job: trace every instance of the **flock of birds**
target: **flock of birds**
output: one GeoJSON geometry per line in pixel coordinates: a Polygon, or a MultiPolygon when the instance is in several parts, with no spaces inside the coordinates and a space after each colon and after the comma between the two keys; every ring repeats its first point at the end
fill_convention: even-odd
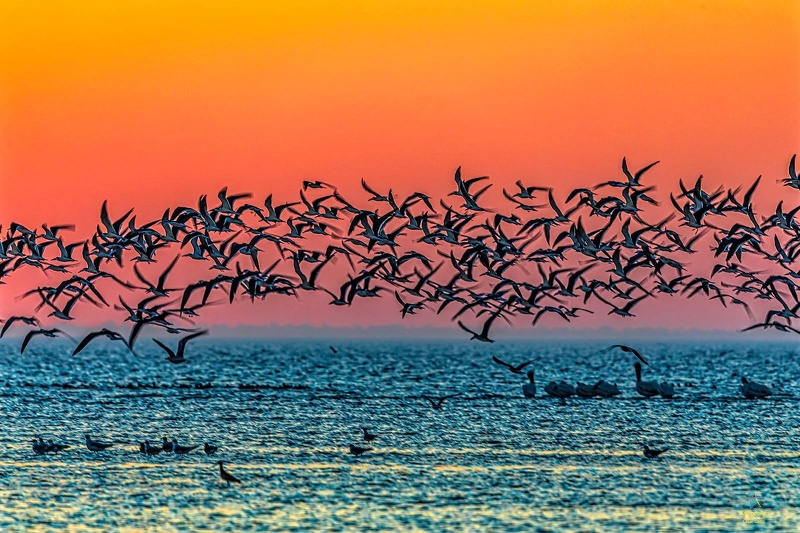
{"type": "MultiPolygon", "coordinates": [[[[189,340],[206,332],[192,327],[192,320],[206,306],[314,292],[330,294],[332,306],[349,306],[358,298],[373,298],[392,292],[403,317],[434,307],[437,314],[452,308],[452,319],[475,340],[492,343],[491,330],[498,317],[508,322],[528,316],[534,327],[550,316],[567,321],[601,309],[612,315],[631,318],[640,302],[658,295],[704,296],[724,306],[739,306],[751,316],[753,300],[770,304],[763,320],[746,327],[800,333],[792,324],[800,308],[798,296],[800,227],[794,218],[800,206],[787,206],[783,199],[767,214],[758,215],[752,202],[761,177],[748,188],[704,190],[702,176],[690,187],[679,181],[680,193],[669,196],[676,211],[655,222],[645,220],[644,207],[659,205],[642,181],[655,162],[633,173],[622,159],[624,181],[608,180],[593,187],[572,190],[560,204],[551,188],[516,183],[519,190],[502,192],[514,208],[507,212],[482,206],[481,199],[491,185],[486,176],[464,179],[459,168],[455,174],[455,202],[440,201],[438,209],[428,195],[417,192],[398,200],[392,190],[380,193],[361,180],[373,208],[358,207],[327,182],[304,181],[299,201],[276,205],[270,194],[260,206],[241,202],[253,195],[218,192],[218,205],[210,208],[205,194],[195,208],[182,206],[166,210],[160,219],[138,224],[132,209],[113,220],[104,201],[97,230],[87,241],[65,242],[64,233],[74,225],[43,226],[41,231],[12,222],[0,241],[0,284],[20,269],[34,268],[46,273],[48,282],[20,294],[19,300],[34,299],[34,313],[10,316],[3,322],[0,337],[17,324],[31,327],[22,341],[21,353],[38,337],[70,336],[63,328],[84,307],[112,308],[133,325],[126,334],[104,328],[76,341],[74,356],[100,337],[120,342],[133,352],[142,330],[154,328],[173,334],[189,333],[174,350],[156,339],[171,363],[184,363],[183,350],[189,340]],[[170,273],[182,257],[206,266],[217,274],[179,287],[170,282],[170,273]],[[716,261],[707,277],[690,273],[686,260],[706,240],[716,261]],[[144,268],[176,247],[180,250],[155,277],[144,268]],[[467,312],[482,320],[476,328],[461,319],[467,312]],[[323,286],[320,275],[347,280],[323,286]],[[261,267],[266,255],[272,255],[270,265],[261,267]],[[536,204],[539,195],[546,195],[546,204],[536,204]]],[[[783,183],[788,189],[800,189],[793,156],[783,183]]],[[[193,267],[190,276],[203,272],[193,267]]]]}
{"type": "MultiPolygon", "coordinates": [[[[360,182],[369,199],[364,207],[348,200],[336,187],[321,181],[304,181],[297,202],[277,203],[271,194],[260,204],[245,203],[253,194],[231,194],[223,187],[213,208],[204,194],[195,207],[181,206],[166,210],[161,218],[138,223],[132,209],[114,218],[104,201],[96,231],[87,239],[70,242],[64,237],[75,226],[42,224],[40,231],[12,222],[0,239],[0,285],[21,269],[41,270],[47,281],[20,294],[17,301],[33,301],[33,313],[19,313],[2,320],[0,339],[14,326],[28,326],[20,347],[20,354],[38,337],[73,339],[75,356],[100,337],[119,343],[133,354],[143,330],[182,335],[174,349],[165,341],[152,337],[171,364],[185,363],[187,343],[209,331],[193,327],[201,310],[207,306],[294,296],[312,292],[329,294],[331,306],[350,306],[358,299],[393,295],[402,318],[425,310],[452,311],[452,320],[474,340],[493,343],[492,328],[498,318],[510,323],[527,317],[533,327],[552,316],[565,322],[599,311],[629,319],[642,301],[659,296],[705,297],[725,307],[740,306],[754,322],[745,331],[759,328],[800,334],[792,323],[800,309],[797,259],[800,254],[800,224],[794,219],[800,207],[780,200],[772,210],[757,212],[753,201],[761,176],[748,187],[705,189],[702,176],[668,196],[674,212],[660,211],[658,220],[647,220],[645,211],[660,205],[643,179],[658,161],[632,172],[623,157],[621,180],[608,180],[589,188],[577,188],[558,201],[553,188],[516,182],[516,190],[501,190],[507,209],[484,205],[484,194],[492,187],[487,176],[464,178],[459,167],[454,176],[455,190],[438,202],[420,191],[403,198],[360,182]],[[118,311],[132,325],[127,332],[103,328],[75,340],[64,327],[88,307],[118,311]],[[707,276],[692,273],[687,259],[700,249],[713,256],[714,264],[707,276]],[[169,276],[180,260],[197,281],[182,285],[173,283],[169,276]],[[750,305],[757,301],[768,307],[762,321],[756,321],[750,305]],[[148,265],[170,256],[167,266],[154,274],[148,265]],[[463,317],[469,313],[480,322],[471,326],[463,317]],[[202,266],[215,273],[202,276],[202,266]]],[[[550,396],[610,397],[620,393],[616,385],[602,380],[592,385],[550,382],[544,389],[550,396]]],[[[627,346],[615,346],[636,355],[636,390],[641,396],[673,396],[672,384],[641,379],[642,355],[627,346]]],[[[742,379],[741,392],[748,399],[772,395],[768,387],[742,379]]],[[[788,176],[779,180],[786,189],[800,191],[795,155],[788,164],[788,176]]],[[[536,396],[535,376],[530,370],[523,395],[536,396]]],[[[35,441],[34,451],[54,452],[59,445],[35,441]]],[[[516,366],[494,359],[518,375],[528,363],[516,366]]],[[[446,398],[426,398],[438,410],[446,398]]],[[[160,449],[143,441],[144,454],[160,449]]],[[[235,481],[219,464],[223,480],[235,481]]],[[[369,450],[358,446],[349,450],[356,455],[369,450]]]]}
{"type": "MultiPolygon", "coordinates": [[[[164,435],[161,446],[151,445],[149,440],[139,442],[139,452],[152,457],[161,453],[171,453],[182,456],[188,454],[199,447],[199,445],[189,446],[180,446],[174,437],[171,441],[164,435]]],[[[72,447],[66,444],[55,443],[51,440],[45,441],[40,437],[32,440],[32,450],[37,455],[54,454],[72,447]]],[[[103,452],[114,446],[115,442],[105,442],[92,439],[88,433],[85,437],[85,446],[89,452],[103,452]]],[[[225,470],[223,466],[223,461],[218,461],[220,476],[230,487],[230,483],[240,483],[240,480],[225,470]]],[[[214,455],[219,448],[206,442],[203,447],[205,455],[214,455]]]]}
{"type": "MultiPolygon", "coordinates": [[[[610,398],[621,394],[619,387],[614,383],[601,380],[593,385],[589,385],[579,382],[576,387],[564,381],[559,382],[551,381],[545,387],[546,394],[559,399],[562,405],[566,405],[566,399],[573,396],[584,398],[610,398]]],[[[634,364],[636,375],[636,393],[645,398],[660,396],[667,399],[674,398],[674,386],[668,382],[646,381],[641,380],[642,363],[648,364],[644,356],[635,348],[619,344],[608,347],[606,351],[617,349],[633,355],[638,359],[634,364]]],[[[185,446],[180,445],[175,438],[169,439],[164,435],[161,445],[153,445],[149,440],[139,441],[139,452],[147,456],[154,456],[163,453],[179,455],[187,455],[201,445],[185,446]]],[[[749,381],[746,377],[741,377],[742,383],[739,390],[744,397],[750,399],[766,398],[774,393],[765,385],[749,381]]],[[[39,437],[32,440],[32,450],[37,455],[54,454],[70,448],[70,445],[46,441],[39,437]]],[[[502,360],[496,356],[492,356],[492,360],[497,364],[508,369],[512,374],[521,375],[527,367],[533,364],[536,360],[531,360],[515,365],[502,360]]],[[[88,433],[85,437],[85,446],[91,452],[102,452],[114,446],[115,442],[105,442],[92,439],[88,433]]],[[[528,399],[536,398],[537,391],[534,370],[529,370],[526,374],[529,381],[522,386],[523,396],[528,399]]],[[[446,400],[462,395],[458,393],[438,397],[422,396],[434,410],[441,410],[446,400]]],[[[668,451],[668,448],[654,449],[642,442],[642,452],[645,459],[653,459],[668,451]]],[[[220,478],[228,484],[242,482],[225,470],[222,461],[218,461],[220,478]]],[[[368,446],[350,444],[348,451],[355,456],[360,456],[374,449],[368,446]]],[[[366,427],[361,427],[364,443],[371,443],[379,437],[366,427]]],[[[202,449],[206,455],[214,455],[220,447],[205,442],[202,449]]]]}
{"type": "MultiPolygon", "coordinates": [[[[551,381],[544,388],[546,394],[552,397],[559,398],[562,404],[566,404],[566,399],[573,396],[584,398],[610,398],[621,394],[619,387],[615,384],[602,379],[591,385],[579,381],[575,386],[563,380],[559,382],[551,381]]],[[[612,345],[606,351],[619,348],[626,352],[632,353],[640,360],[633,363],[636,377],[635,388],[636,393],[642,397],[649,398],[660,396],[665,399],[671,399],[675,397],[675,389],[674,384],[664,381],[646,381],[642,379],[642,362],[648,364],[644,358],[636,349],[623,345],[612,345]]],[[[747,376],[742,376],[739,391],[745,399],[761,399],[766,398],[774,394],[771,388],[765,385],[748,380],[747,376]]],[[[522,392],[525,398],[535,398],[537,391],[534,370],[529,370],[526,374],[528,382],[522,385],[522,392]]],[[[524,369],[536,361],[530,360],[516,366],[493,356],[494,362],[508,369],[515,374],[522,374],[524,369]]]]}

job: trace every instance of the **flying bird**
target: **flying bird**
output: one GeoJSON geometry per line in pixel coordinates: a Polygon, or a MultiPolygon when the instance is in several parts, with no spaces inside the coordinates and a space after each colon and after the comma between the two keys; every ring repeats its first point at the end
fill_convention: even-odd
{"type": "Polygon", "coordinates": [[[534,360],[527,361],[516,366],[508,363],[501,360],[496,356],[492,356],[493,361],[498,364],[507,368],[511,373],[520,375],[524,374],[523,369],[534,362],[534,360]]]}
{"type": "Polygon", "coordinates": [[[188,335],[180,339],[180,340],[177,346],[177,351],[173,352],[171,348],[170,348],[160,341],[156,339],[152,340],[164,350],[167,354],[166,360],[173,364],[177,364],[186,362],[184,354],[187,343],[191,340],[198,337],[208,334],[208,330],[202,330],[188,335]]]}
{"type": "Polygon", "coordinates": [[[624,352],[633,354],[637,359],[646,365],[650,365],[649,364],[639,351],[631,347],[624,345],[619,344],[615,344],[605,349],[602,353],[607,353],[612,350],[618,348],[624,352]]]}

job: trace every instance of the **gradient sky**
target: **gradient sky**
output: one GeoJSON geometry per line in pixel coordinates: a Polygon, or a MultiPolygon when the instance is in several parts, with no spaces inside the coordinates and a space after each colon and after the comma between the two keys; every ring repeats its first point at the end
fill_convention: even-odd
{"type": "MultiPolygon", "coordinates": [[[[520,179],[564,189],[618,176],[623,154],[637,167],[658,159],[663,162],[647,177],[663,189],[671,189],[679,178],[693,180],[702,172],[711,184],[735,185],[765,175],[761,199],[774,200],[789,157],[800,148],[800,10],[796,1],[674,1],[458,2],[454,1],[318,2],[192,2],[144,1],[126,3],[75,0],[68,2],[3,2],[0,8],[0,221],[29,224],[78,222],[78,236],[94,228],[103,198],[116,213],[135,206],[140,220],[157,217],[168,205],[195,204],[198,196],[228,185],[234,190],[294,199],[302,178],[325,179],[358,196],[361,176],[376,186],[435,194],[450,190],[454,168],[462,164],[467,175],[490,174],[499,185],[520,179]]],[[[314,304],[302,303],[283,313],[280,320],[344,323],[367,312],[355,310],[341,318],[320,317],[314,304]]],[[[397,321],[397,308],[371,310],[377,323],[397,321]]],[[[722,323],[718,317],[697,316],[710,327],[722,323]]],[[[652,312],[644,324],[660,323],[659,313],[652,312]]]]}

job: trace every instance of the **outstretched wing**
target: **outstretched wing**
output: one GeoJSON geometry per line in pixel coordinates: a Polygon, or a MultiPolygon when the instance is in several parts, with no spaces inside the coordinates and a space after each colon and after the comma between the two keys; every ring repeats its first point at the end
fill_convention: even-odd
{"type": "Polygon", "coordinates": [[[163,343],[157,339],[152,339],[155,343],[159,345],[163,350],[165,350],[170,358],[175,358],[175,353],[167,346],[163,343]]]}

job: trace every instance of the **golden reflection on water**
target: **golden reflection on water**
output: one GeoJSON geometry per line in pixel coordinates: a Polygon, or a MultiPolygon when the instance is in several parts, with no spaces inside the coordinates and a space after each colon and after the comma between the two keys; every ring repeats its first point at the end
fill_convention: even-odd
{"type": "MultiPolygon", "coordinates": [[[[799,509],[748,508],[745,502],[721,502],[722,507],[697,509],[674,504],[649,506],[604,505],[479,505],[441,502],[434,493],[419,492],[416,505],[370,507],[371,498],[389,499],[418,491],[413,483],[387,487],[373,487],[364,492],[346,495],[329,488],[305,489],[328,503],[310,503],[301,498],[284,505],[272,503],[270,497],[283,495],[280,486],[257,488],[266,479],[305,472],[323,479],[347,472],[364,480],[376,475],[384,477],[437,475],[485,480],[500,475],[524,476],[527,471],[547,474],[553,482],[584,471],[615,480],[640,475],[652,466],[645,462],[601,466],[560,463],[535,463],[487,465],[458,464],[458,457],[500,450],[482,447],[462,447],[451,449],[429,448],[457,462],[418,467],[377,461],[411,449],[386,449],[372,457],[350,457],[338,447],[329,450],[340,454],[336,461],[294,462],[256,462],[232,465],[231,469],[246,481],[241,487],[227,488],[217,480],[215,464],[199,454],[161,463],[147,459],[109,464],[94,459],[77,465],[55,460],[0,462],[1,470],[30,469],[44,474],[58,468],[73,471],[76,477],[51,480],[46,486],[39,483],[0,487],[0,530],[16,530],[3,516],[25,521],[25,517],[39,517],[38,523],[29,523],[23,530],[35,532],[53,531],[54,524],[62,524],[96,506],[96,499],[107,497],[103,490],[81,488],[82,478],[98,470],[118,484],[116,489],[109,487],[113,519],[121,525],[116,531],[149,532],[155,523],[160,530],[181,530],[190,523],[192,531],[215,530],[215,524],[233,524],[235,528],[269,527],[277,523],[288,529],[302,530],[310,525],[357,524],[376,519],[383,528],[410,531],[430,531],[414,524],[445,524],[457,517],[461,525],[494,523],[499,531],[506,524],[545,521],[558,524],[613,523],[621,527],[646,525],[653,529],[685,529],[688,524],[733,524],[733,529],[762,526],[771,528],[792,527],[800,523],[799,509]],[[198,507],[180,507],[170,504],[180,495],[203,503],[198,507]],[[137,480],[141,475],[146,478],[146,491],[137,480]],[[153,494],[166,498],[160,503],[153,501],[153,494]],[[141,527],[130,526],[130,522],[148,524],[141,527]],[[64,498],[65,491],[78,498],[64,498]],[[43,513],[49,518],[46,522],[40,521],[43,513]],[[254,509],[253,496],[260,502],[254,509]],[[165,464],[174,467],[165,473],[165,464]]],[[[733,479],[744,473],[735,460],[739,453],[708,451],[675,453],[672,462],[661,461],[658,467],[679,478],[689,479],[712,475],[733,479]],[[680,463],[679,456],[732,457],[735,462],[713,465],[680,463]]],[[[556,450],[534,453],[506,450],[496,455],[537,456],[545,457],[582,455],[627,458],[637,455],[629,450],[556,450]]],[[[105,528],[71,523],[65,529],[69,531],[101,531],[105,528]]],[[[750,465],[746,471],[770,474],[770,465],[750,465]]],[[[800,468],[784,465],[783,474],[798,477],[800,468]]],[[[642,493],[661,490],[651,486],[642,493]]]]}

